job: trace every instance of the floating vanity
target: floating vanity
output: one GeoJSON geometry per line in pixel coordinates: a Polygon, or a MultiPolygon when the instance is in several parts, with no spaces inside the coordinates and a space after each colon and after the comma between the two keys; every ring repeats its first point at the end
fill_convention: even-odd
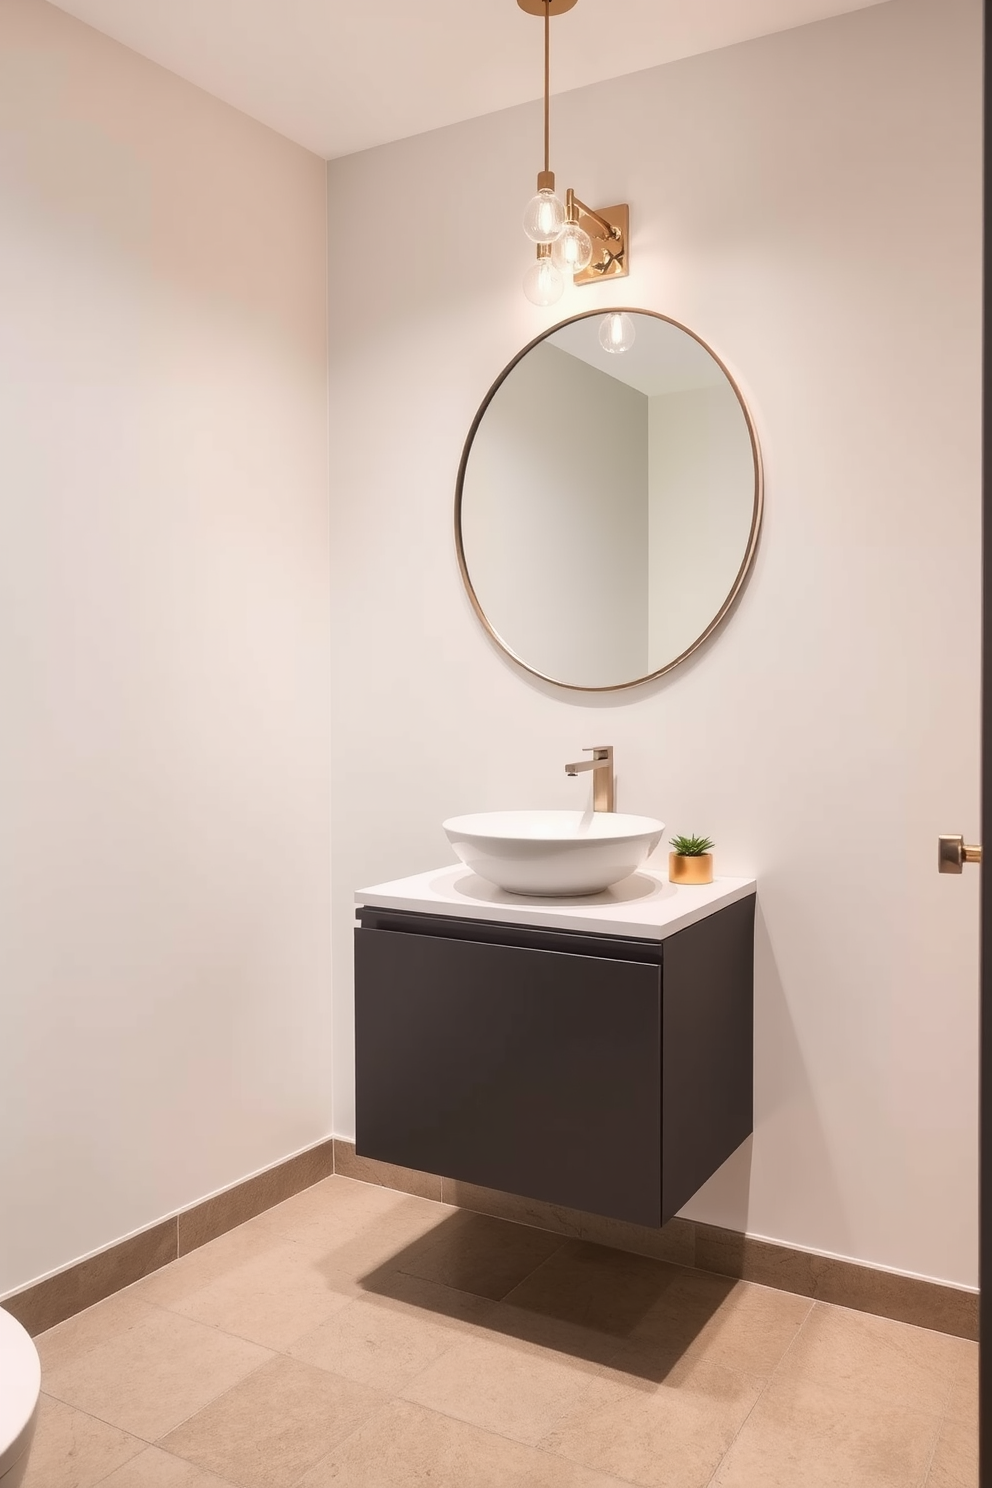
{"type": "Polygon", "coordinates": [[[640,1224],[659,1227],[675,1214],[752,1131],[753,967],[754,879],[722,878],[705,887],[678,887],[645,869],[603,893],[578,899],[528,899],[497,889],[460,864],[360,891],[356,896],[356,1150],[364,1156],[640,1224]]]}
{"type": "MultiPolygon", "coordinates": [[[[448,818],[443,825],[460,865],[360,891],[356,937],[357,1150],[360,1155],[592,1213],[659,1227],[679,1210],[752,1131],[754,880],[736,879],[677,886],[646,868],[664,836],[662,821],[617,812],[612,745],[596,745],[565,766],[566,776],[592,775],[593,811],[501,811],[448,818]]],[[[754,561],[764,504],[761,463],[754,423],[728,367],[693,331],[655,312],[599,307],[552,326],[514,356],[489,389],[468,431],[455,484],[456,557],[469,602],[490,640],[514,666],[574,694],[632,689],[678,668],[728,620],[754,561]]]]}

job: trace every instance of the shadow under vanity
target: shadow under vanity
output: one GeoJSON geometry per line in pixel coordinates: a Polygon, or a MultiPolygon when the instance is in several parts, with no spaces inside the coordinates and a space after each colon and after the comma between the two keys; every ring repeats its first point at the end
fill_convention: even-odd
{"type": "Polygon", "coordinates": [[[753,972],[754,880],[723,878],[706,887],[680,888],[645,870],[603,894],[571,900],[522,900],[495,890],[460,865],[359,892],[356,937],[356,1150],[359,1155],[642,1225],[661,1226],[679,1210],[752,1131],[753,972]]]}

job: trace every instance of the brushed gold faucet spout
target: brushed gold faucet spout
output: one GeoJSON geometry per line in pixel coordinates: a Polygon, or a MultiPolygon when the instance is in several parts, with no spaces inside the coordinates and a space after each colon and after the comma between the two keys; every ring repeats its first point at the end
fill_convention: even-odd
{"type": "Polygon", "coordinates": [[[572,777],[587,771],[593,771],[593,809],[597,812],[613,812],[615,808],[615,784],[613,760],[613,746],[595,746],[586,748],[585,752],[592,755],[591,759],[565,764],[565,775],[572,777]]]}

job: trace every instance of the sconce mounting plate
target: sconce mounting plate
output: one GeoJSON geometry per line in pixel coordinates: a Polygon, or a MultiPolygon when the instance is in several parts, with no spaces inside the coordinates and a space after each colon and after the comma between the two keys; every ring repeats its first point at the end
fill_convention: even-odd
{"type": "Polygon", "coordinates": [[[592,259],[588,267],[574,274],[574,285],[583,285],[626,276],[629,272],[629,205],[623,204],[595,209],[598,215],[620,234],[612,238],[607,236],[601,223],[591,216],[577,203],[579,225],[591,237],[593,249],[592,259]]]}
{"type": "Polygon", "coordinates": [[[573,8],[578,0],[517,0],[518,6],[526,13],[543,17],[546,10],[552,17],[564,13],[573,8]]]}

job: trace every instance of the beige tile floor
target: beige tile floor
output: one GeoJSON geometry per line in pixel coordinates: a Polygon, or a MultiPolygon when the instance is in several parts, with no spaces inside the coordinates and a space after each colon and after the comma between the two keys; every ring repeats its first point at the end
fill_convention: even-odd
{"type": "Polygon", "coordinates": [[[977,1346],[960,1339],[557,1236],[334,1176],[40,1337],[44,1397],[27,1488],[516,1488],[973,1488],[977,1482],[977,1346]]]}

